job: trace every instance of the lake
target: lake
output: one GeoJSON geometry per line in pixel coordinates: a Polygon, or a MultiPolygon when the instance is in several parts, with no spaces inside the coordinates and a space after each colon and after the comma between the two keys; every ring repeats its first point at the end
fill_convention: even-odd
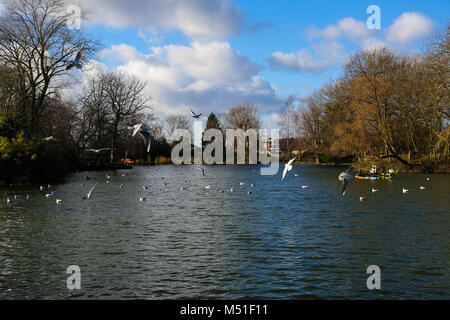
{"type": "Polygon", "coordinates": [[[449,299],[449,252],[450,180],[448,175],[395,175],[392,181],[373,181],[351,180],[346,197],[340,194],[341,185],[337,178],[343,168],[318,167],[298,165],[281,182],[281,171],[276,176],[260,176],[259,166],[210,166],[203,177],[199,166],[170,166],[142,167],[111,173],[111,182],[106,184],[106,172],[83,172],[68,178],[66,183],[50,186],[57,194],[47,199],[37,184],[0,188],[0,299],[314,299],[449,299]],[[66,287],[67,267],[75,264],[81,268],[81,289],[71,291],[66,287]],[[381,290],[369,290],[366,285],[369,265],[378,265],[381,270],[381,290]],[[90,199],[83,199],[95,183],[99,181],[90,199]],[[23,196],[13,203],[7,204],[6,197],[23,196]],[[403,195],[403,186],[411,191],[403,195]],[[140,196],[147,198],[143,203],[138,200],[140,196]],[[360,201],[359,196],[367,197],[366,201],[360,201]],[[371,193],[372,187],[380,191],[371,193]],[[63,200],[56,205],[56,198],[63,200]],[[310,187],[302,190],[302,184],[310,187]]]}

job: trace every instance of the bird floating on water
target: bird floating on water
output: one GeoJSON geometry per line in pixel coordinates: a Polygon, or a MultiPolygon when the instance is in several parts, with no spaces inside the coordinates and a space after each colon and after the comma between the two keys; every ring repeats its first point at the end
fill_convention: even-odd
{"type": "Polygon", "coordinates": [[[15,195],[14,199],[15,197],[15,201],[16,200],[23,198],[19,195],[15,195]]]}
{"type": "Polygon", "coordinates": [[[11,203],[16,202],[14,200],[9,198],[8,196],[6,201],[7,203],[11,203]]]}
{"type": "Polygon", "coordinates": [[[346,194],[348,186],[348,180],[354,178],[354,176],[350,174],[352,170],[350,167],[347,171],[341,173],[338,178],[340,182],[341,180],[342,182],[342,195],[344,196],[346,194]]]}
{"type": "Polygon", "coordinates": [[[41,140],[45,141],[56,141],[56,139],[52,136],[48,136],[50,137],[46,137],[41,140]]]}
{"type": "Polygon", "coordinates": [[[409,192],[409,189],[402,188],[402,192],[405,194],[409,192]]]}
{"type": "Polygon", "coordinates": [[[147,198],[143,198],[142,195],[139,200],[141,201],[139,202],[143,202],[147,201],[147,198]]]}
{"type": "Polygon", "coordinates": [[[292,168],[292,163],[295,161],[296,157],[292,159],[285,165],[285,167],[283,171],[282,177],[282,181],[284,180],[287,173],[287,172],[291,171],[293,167],[292,168]]]}
{"type": "Polygon", "coordinates": [[[372,188],[372,193],[375,193],[379,191],[380,190],[372,188]]]}
{"type": "Polygon", "coordinates": [[[304,185],[303,184],[302,189],[306,189],[310,187],[306,185],[304,185]]]}
{"type": "Polygon", "coordinates": [[[420,190],[425,190],[426,188],[424,186],[420,186],[420,190]]]}
{"type": "Polygon", "coordinates": [[[205,189],[210,189],[211,187],[211,185],[207,185],[206,187],[205,185],[205,189]]]}
{"type": "Polygon", "coordinates": [[[56,199],[56,204],[58,204],[62,203],[62,200],[60,199],[56,199]]]}
{"type": "Polygon", "coordinates": [[[367,198],[365,197],[360,197],[360,202],[367,200],[367,198]]]}

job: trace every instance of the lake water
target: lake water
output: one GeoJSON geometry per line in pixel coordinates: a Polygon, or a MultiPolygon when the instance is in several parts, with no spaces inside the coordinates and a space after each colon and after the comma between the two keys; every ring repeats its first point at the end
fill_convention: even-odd
{"type": "Polygon", "coordinates": [[[204,177],[198,166],[161,166],[119,171],[111,174],[111,182],[106,184],[105,172],[81,173],[69,178],[66,183],[52,186],[57,195],[47,199],[37,184],[9,188],[0,186],[0,299],[60,299],[64,298],[107,299],[342,299],[449,299],[449,252],[450,180],[448,175],[396,175],[392,181],[351,181],[347,195],[342,197],[337,176],[344,169],[306,166],[296,166],[281,183],[281,172],[275,176],[260,176],[259,166],[208,166],[204,177]],[[66,268],[75,264],[81,268],[81,290],[69,291],[66,286],[66,268]],[[368,290],[366,268],[377,264],[381,269],[381,290],[368,290]],[[17,194],[23,197],[11,204],[6,204],[6,198],[17,194]],[[90,199],[82,199],[95,183],[99,182],[90,199]],[[147,201],[140,203],[139,196],[147,197],[147,201]],[[359,196],[367,196],[367,201],[360,202],[359,196]],[[411,190],[403,195],[402,187],[411,190]],[[149,185],[149,190],[143,190],[142,185],[149,185]],[[64,201],[56,205],[56,197],[64,201]],[[376,193],[371,192],[372,187],[380,190],[376,193]],[[427,190],[418,190],[422,184],[427,190]],[[93,179],[86,181],[87,174],[93,179]]]}

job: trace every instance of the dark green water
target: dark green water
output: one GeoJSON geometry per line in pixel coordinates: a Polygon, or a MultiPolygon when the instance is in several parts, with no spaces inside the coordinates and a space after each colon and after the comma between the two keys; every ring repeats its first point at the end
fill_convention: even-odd
{"type": "Polygon", "coordinates": [[[450,180],[448,175],[398,175],[390,182],[351,181],[347,195],[342,198],[337,177],[343,169],[296,166],[281,183],[281,172],[276,176],[259,176],[259,167],[208,166],[205,178],[197,166],[182,167],[168,166],[135,169],[113,173],[111,183],[106,184],[105,172],[88,173],[92,180],[86,181],[86,172],[73,177],[64,184],[51,186],[57,194],[49,199],[34,185],[0,189],[0,299],[53,299],[72,298],[95,299],[214,299],[345,299],[449,299],[449,254],[450,180]],[[78,265],[81,269],[81,290],[69,291],[66,286],[68,265],[78,265]],[[381,269],[381,290],[369,291],[366,286],[368,265],[378,265],[381,269]],[[91,199],[81,200],[95,183],[95,178],[100,179],[91,199]],[[6,198],[17,194],[24,198],[7,205],[6,198]],[[402,186],[410,190],[408,194],[402,194],[402,186]],[[145,202],[139,202],[139,195],[149,199],[145,202]],[[360,202],[359,196],[366,196],[368,201],[360,202]],[[56,197],[64,201],[60,204],[55,203],[56,197]],[[371,194],[371,187],[381,190],[371,194]],[[143,190],[142,185],[148,185],[150,190],[143,190]],[[418,190],[422,184],[427,190],[418,190]],[[27,193],[33,198],[26,200],[27,193]]]}

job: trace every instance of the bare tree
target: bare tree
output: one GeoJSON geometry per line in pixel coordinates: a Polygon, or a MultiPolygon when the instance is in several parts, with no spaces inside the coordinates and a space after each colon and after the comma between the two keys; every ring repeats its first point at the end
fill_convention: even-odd
{"type": "Polygon", "coordinates": [[[165,120],[164,129],[166,136],[168,140],[171,140],[172,133],[177,129],[184,129],[189,130],[190,126],[190,121],[188,117],[181,115],[169,115],[165,120]]]}
{"type": "Polygon", "coordinates": [[[54,94],[66,84],[62,76],[68,74],[66,67],[67,61],[73,59],[80,48],[84,43],[87,58],[98,49],[98,43],[89,37],[85,30],[73,30],[68,27],[68,22],[72,17],[66,12],[62,0],[6,0],[0,21],[0,63],[17,72],[21,91],[21,100],[19,104],[26,119],[25,129],[28,134],[36,134],[39,130],[39,120],[46,106],[45,100],[54,94]]]}
{"type": "Polygon", "coordinates": [[[227,121],[229,125],[232,129],[241,129],[245,131],[249,129],[259,129],[261,126],[261,122],[257,107],[250,102],[245,103],[245,104],[232,108],[229,112],[227,121]]]}

